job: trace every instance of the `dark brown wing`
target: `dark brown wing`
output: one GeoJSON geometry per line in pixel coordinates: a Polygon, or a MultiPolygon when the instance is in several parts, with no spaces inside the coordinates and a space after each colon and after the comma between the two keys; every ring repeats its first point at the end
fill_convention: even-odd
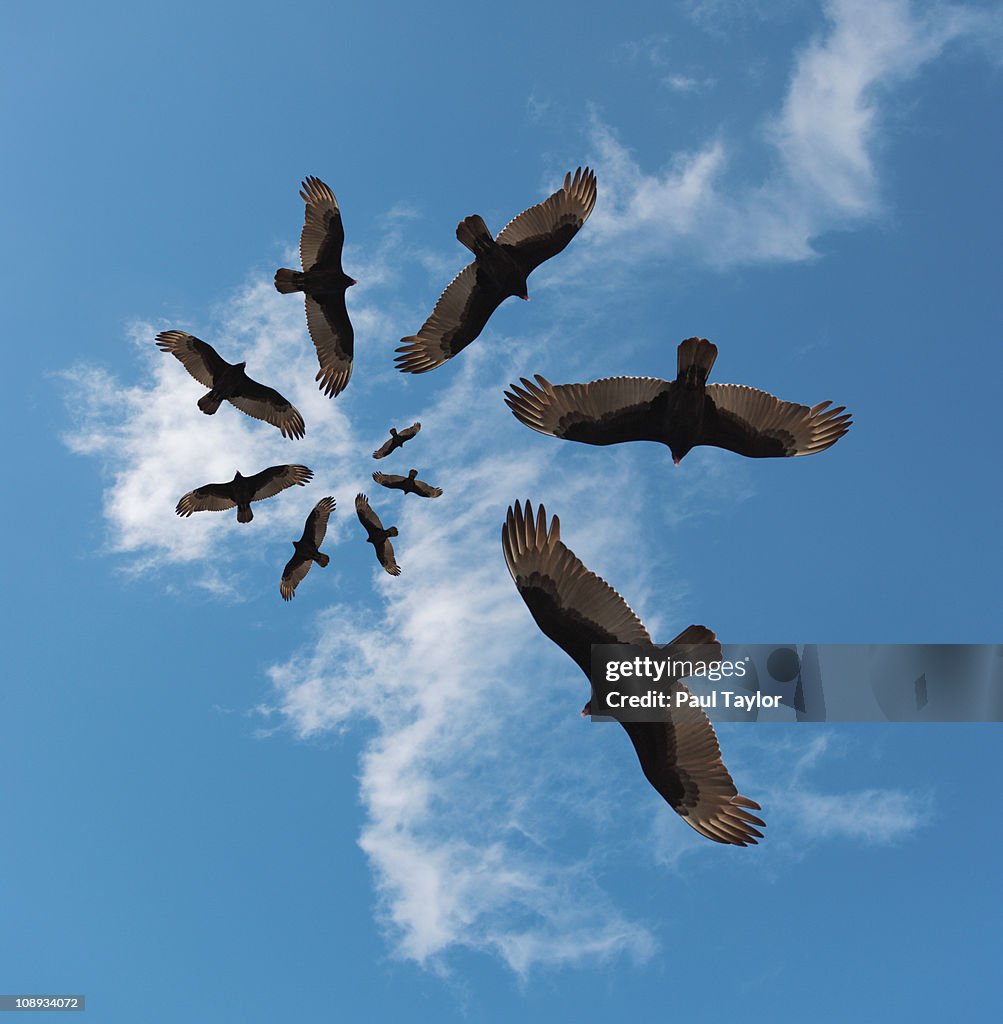
{"type": "Polygon", "coordinates": [[[510,246],[513,254],[526,276],[542,263],[562,251],[580,229],[593,210],[597,194],[595,174],[588,168],[583,169],[579,167],[572,178],[570,171],[566,176],[563,187],[546,200],[521,213],[504,227],[497,238],[498,243],[510,246]]]}
{"type": "Polygon", "coordinates": [[[322,302],[308,295],[305,299],[307,326],[316,350],[320,367],[315,378],[326,395],[333,398],[346,388],[352,374],[354,351],[354,329],[349,318],[343,292],[337,292],[325,296],[322,302]]]}
{"type": "Polygon", "coordinates": [[[421,430],[421,422],[415,422],[410,426],[398,431],[398,437],[402,443],[415,437],[421,430]]]}
{"type": "Polygon", "coordinates": [[[367,531],[367,535],[372,536],[374,532],[383,530],[383,525],[379,517],[371,507],[365,494],[357,494],[355,501],[355,505],[358,518],[367,531]]]}
{"type": "MultiPolygon", "coordinates": [[[[555,515],[548,531],[544,507],[540,507],[534,521],[532,506],[527,501],[524,513],[518,504],[510,508],[501,535],[506,563],[523,599],[541,630],[576,662],[587,677],[590,673],[592,644],[625,643],[647,645],[652,641],[640,620],[616,591],[591,571],[560,541],[560,523],[555,515]]],[[[695,829],[715,841],[745,846],[761,835],[753,826],[763,824],[745,809],[759,806],[739,795],[723,763],[713,728],[703,711],[692,710],[667,722],[623,723],[636,751],[646,778],[671,806],[695,829]]],[[[691,626],[672,642],[677,645],[717,643],[713,633],[703,626],[691,626]]]]}
{"type": "Polygon", "coordinates": [[[294,485],[304,486],[313,478],[313,471],[302,465],[294,464],[269,467],[246,480],[251,489],[251,501],[255,502],[269,498],[294,485]]]}
{"type": "Polygon", "coordinates": [[[597,445],[607,445],[630,441],[645,440],[666,442],[666,408],[671,383],[660,379],[632,377],[606,378],[584,384],[551,385],[543,376],[536,375],[536,384],[522,377],[522,388],[512,384],[504,399],[517,419],[533,429],[556,437],[597,445]]]}
{"type": "Polygon", "coordinates": [[[426,498],[436,498],[442,495],[443,492],[441,488],[433,486],[419,479],[414,480],[415,492],[419,495],[426,498]]]}
{"type": "Polygon", "coordinates": [[[280,583],[280,593],[283,599],[287,601],[291,600],[294,596],[296,588],[309,572],[312,565],[312,560],[301,556],[296,552],[285,566],[280,583]]]}
{"type": "Polygon", "coordinates": [[[221,358],[212,346],[193,335],[177,330],[170,330],[159,333],[156,337],[156,343],[160,350],[174,355],[184,366],[193,378],[208,388],[212,387],[215,376],[231,365],[221,358]]]}
{"type": "Polygon", "coordinates": [[[188,517],[198,511],[223,511],[234,507],[237,503],[232,496],[232,483],[210,483],[186,493],[179,501],[176,508],[177,516],[188,517]]]}
{"type": "Polygon", "coordinates": [[[385,539],[375,545],[377,557],[380,563],[388,574],[396,577],[400,575],[402,570],[396,562],[394,549],[389,539],[385,539]]]}
{"type": "Polygon", "coordinates": [[[463,268],[441,295],[429,317],[416,335],[402,338],[403,344],[396,349],[395,364],[401,372],[423,373],[438,367],[454,356],[478,337],[491,315],[506,296],[483,275],[475,261],[463,268]]]}
{"type": "Polygon", "coordinates": [[[378,449],[373,452],[373,459],[379,459],[384,458],[399,447],[395,442],[395,438],[391,437],[381,445],[378,449]]]}
{"type": "Polygon", "coordinates": [[[338,507],[338,503],[329,495],[325,498],[321,498],[313,508],[312,512],[306,518],[306,524],[303,528],[303,540],[312,541],[314,547],[319,548],[327,535],[327,522],[331,517],[331,513],[338,507]]]}
{"type": "Polygon", "coordinates": [[[555,516],[547,530],[545,508],[541,505],[534,520],[531,503],[526,502],[525,513],[518,503],[509,509],[502,533],[502,542],[506,563],[519,592],[541,630],[573,659],[587,676],[591,673],[591,644],[652,644],[651,639],[643,625],[621,596],[601,578],[590,572],[561,541],[559,519],[555,516]]]}
{"type": "Polygon", "coordinates": [[[373,480],[384,487],[391,489],[401,489],[404,483],[407,478],[405,476],[393,474],[385,474],[377,471],[372,474],[373,480]]]}
{"type": "Polygon", "coordinates": [[[299,439],[305,435],[305,426],[302,416],[294,406],[277,391],[259,383],[248,377],[241,393],[228,398],[231,404],[241,411],[250,416],[269,423],[279,428],[282,436],[299,439]]]}
{"type": "Polygon", "coordinates": [[[307,271],[316,268],[342,270],[342,254],[344,239],[344,231],[341,214],[335,197],[328,186],[318,178],[310,176],[303,181],[300,194],[305,202],[305,220],[300,239],[300,254],[303,270],[307,271]]]}
{"type": "Polygon", "coordinates": [[[813,454],[827,449],[846,433],[852,421],[851,415],[844,412],[845,407],[829,408],[831,401],[809,407],[783,401],[770,394],[743,385],[713,384],[706,387],[706,402],[701,433],[698,444],[720,447],[748,457],[785,457],[813,454]]]}

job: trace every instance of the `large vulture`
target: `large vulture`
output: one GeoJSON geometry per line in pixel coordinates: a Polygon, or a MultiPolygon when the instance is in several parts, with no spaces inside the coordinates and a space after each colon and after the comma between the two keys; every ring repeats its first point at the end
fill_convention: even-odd
{"type": "Polygon", "coordinates": [[[284,437],[301,438],[305,435],[304,422],[300,413],[279,392],[248,377],[245,372],[246,362],[231,364],[224,360],[211,345],[190,334],[175,329],[158,333],[155,341],[161,351],[173,354],[183,365],[194,379],[211,390],[197,402],[199,410],[208,415],[214,414],[225,399],[239,410],[250,416],[269,423],[279,428],[284,437]]]}
{"type": "Polygon", "coordinates": [[[309,572],[314,561],[323,569],[330,563],[330,556],[318,550],[325,537],[330,514],[335,510],[336,504],[334,497],[327,496],[320,500],[307,517],[302,536],[299,541],[292,541],[295,552],[284,568],[280,583],[280,592],[283,599],[289,601],[294,597],[296,588],[309,572]]]}
{"type": "Polygon", "coordinates": [[[211,483],[195,489],[182,496],[177,505],[176,512],[179,516],[188,517],[198,511],[223,511],[237,506],[237,522],[248,523],[254,518],[250,503],[269,498],[294,485],[305,486],[311,479],[314,472],[305,466],[293,464],[270,467],[250,477],[245,477],[238,471],[232,481],[225,483],[211,483]]]}
{"type": "MultiPolygon", "coordinates": [[[[578,664],[589,677],[592,644],[652,644],[647,630],[621,596],[602,579],[590,571],[560,539],[560,521],[554,515],[548,531],[545,508],[541,505],[535,517],[530,503],[510,507],[501,534],[506,563],[520,593],[540,629],[578,664]]],[[[764,823],[749,811],[761,809],[756,803],[740,795],[722,761],[714,729],[703,711],[687,708],[662,722],[621,722],[637,753],[644,775],[660,795],[697,831],[716,842],[742,846],[756,843],[764,823]]],[[[681,645],[718,645],[714,633],[703,626],[691,625],[672,642],[681,645]]],[[[673,686],[685,691],[685,685],[677,680],[673,686]]]]}
{"type": "Polygon", "coordinates": [[[672,381],[643,377],[610,377],[583,384],[554,385],[538,374],[534,383],[522,377],[522,387],[513,384],[505,394],[506,403],[519,421],[544,434],[598,446],[638,440],[661,442],[669,447],[676,465],[696,445],[716,446],[753,458],[811,455],[827,449],[846,433],[853,419],[843,406],[832,408],[829,400],[810,407],[780,400],[771,394],[743,385],[705,384],[717,355],[717,347],[706,339],[688,338],[678,346],[676,379],[672,381]]]}
{"type": "Polygon", "coordinates": [[[398,448],[402,447],[404,443],[417,435],[421,428],[421,422],[416,422],[410,426],[399,431],[395,427],[390,428],[390,438],[379,448],[373,452],[373,459],[383,459],[398,448]]]}
{"type": "Polygon", "coordinates": [[[416,335],[403,338],[395,362],[401,372],[424,373],[443,364],[476,339],[497,307],[510,296],[528,299],[527,278],[538,266],[563,250],[587,220],[596,202],[596,177],[589,168],[578,168],[573,176],[568,172],[561,188],[547,199],[514,217],[494,239],[482,218],[475,214],[461,221],[456,230],[456,238],[475,255],[474,261],[463,268],[443,292],[430,315],[416,335]]]}
{"type": "Polygon", "coordinates": [[[354,333],[346,307],[346,289],[358,282],[345,274],[342,267],[344,229],[338,204],[329,187],[319,179],[311,176],[304,180],[300,194],[306,204],[305,221],[300,240],[301,272],[283,268],[275,273],[275,287],[281,293],[304,292],[307,326],[317,352],[320,368],[315,378],[328,398],[336,396],[347,387],[353,369],[354,333]]]}
{"type": "Polygon", "coordinates": [[[417,479],[417,469],[411,469],[407,476],[377,472],[372,473],[374,481],[386,488],[400,490],[407,494],[414,494],[426,498],[438,498],[443,492],[441,488],[433,486],[423,481],[417,479]]]}
{"type": "Polygon", "coordinates": [[[366,494],[357,494],[355,501],[356,509],[359,520],[365,528],[367,533],[366,542],[372,544],[378,560],[388,574],[395,576],[400,576],[402,570],[396,563],[394,550],[389,538],[398,536],[398,530],[394,525],[385,530],[379,517],[370,506],[366,494]]]}

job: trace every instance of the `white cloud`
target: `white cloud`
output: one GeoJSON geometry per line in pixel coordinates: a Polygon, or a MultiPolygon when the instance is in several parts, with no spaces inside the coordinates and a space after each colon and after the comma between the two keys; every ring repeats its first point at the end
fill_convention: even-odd
{"type": "MultiPolygon", "coordinates": [[[[630,260],[645,256],[697,257],[717,267],[764,261],[797,261],[815,256],[812,241],[824,232],[855,225],[882,213],[882,195],[874,157],[880,149],[881,104],[889,89],[914,76],[955,39],[973,40],[987,27],[999,28],[994,17],[969,7],[935,6],[919,13],[905,0],[832,0],[826,7],[828,31],[799,52],[780,112],[765,120],[760,134],[769,145],[774,164],[768,177],[759,183],[735,182],[732,172],[740,144],[715,135],[693,152],[676,154],[667,169],[650,174],[598,115],[593,115],[591,133],[600,180],[600,201],[592,217],[588,245],[606,260],[626,250],[630,260]]],[[[638,52],[659,54],[652,44],[638,52]]],[[[687,86],[686,76],[680,76],[678,87],[687,86]]]]}

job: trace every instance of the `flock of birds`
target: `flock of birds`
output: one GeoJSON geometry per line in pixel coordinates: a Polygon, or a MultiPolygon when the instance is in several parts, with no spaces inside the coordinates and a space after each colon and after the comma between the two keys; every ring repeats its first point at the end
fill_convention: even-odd
{"type": "MultiPolygon", "coordinates": [[[[707,384],[719,350],[709,340],[692,337],[678,345],[676,378],[610,377],[584,383],[552,384],[540,375],[510,386],[504,397],[515,418],[533,430],[566,440],[604,446],[638,440],[666,444],[676,465],[695,447],[708,444],[751,458],[803,456],[830,448],[850,428],[851,415],[827,401],[808,408],[745,385],[707,384]]],[[[442,366],[480,336],[493,312],[510,296],[528,300],[528,275],[567,246],[591,214],[597,199],[597,180],[590,168],[578,169],[547,199],[516,216],[494,237],[479,214],[466,217],[457,226],[456,237],[474,256],[445,289],[417,334],[403,338],[394,363],[402,373],[421,374],[442,366]]],[[[528,502],[511,506],[502,529],[503,554],[512,579],[539,628],[589,675],[592,644],[652,644],[649,633],[622,597],[560,541],[560,521],[528,502]]],[[[703,710],[662,721],[623,723],[647,780],[689,825],[712,841],[741,846],[757,843],[765,823],[753,813],[760,805],[740,795],[723,761],[713,727],[703,710]]],[[[341,265],[345,233],[340,208],[328,185],[310,176],[301,185],[306,214],[300,240],[301,270],[282,268],[275,273],[275,288],[282,293],[304,293],[307,326],[320,365],[315,379],[326,396],[334,398],[349,385],[354,365],[354,335],[345,294],[355,282],[341,265]]],[[[159,349],[174,355],[208,392],[198,402],[199,410],[212,416],[225,400],[245,414],[271,424],[292,441],[306,435],[303,417],[280,393],[245,374],[245,363],[229,364],[205,341],[172,329],[156,336],[159,349]]],[[[314,474],[304,465],[272,466],[254,475],[198,487],[181,497],[176,514],[237,509],[238,523],[252,521],[252,504],[309,482],[314,474]]],[[[314,563],[324,567],[331,561],[320,549],[337,502],[329,495],[314,505],[279,583],[282,599],[290,600],[314,563]]],[[[382,567],[394,577],[400,574],[391,542],[398,528],[386,528],[363,493],[355,498],[356,513],[382,567]]],[[[441,496],[443,490],[418,479],[413,468],[406,476],[375,472],[372,479],[383,487],[431,499],[441,496]]],[[[683,660],[690,645],[721,651],[716,635],[704,625],[690,625],[672,643],[674,657],[683,660]]],[[[391,435],[372,457],[385,458],[420,432],[420,422],[391,435]]]]}

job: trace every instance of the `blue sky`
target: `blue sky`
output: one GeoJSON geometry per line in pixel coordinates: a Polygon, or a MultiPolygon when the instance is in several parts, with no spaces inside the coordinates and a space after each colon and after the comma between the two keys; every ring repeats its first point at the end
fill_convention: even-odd
{"type": "Polygon", "coordinates": [[[730,850],[699,840],[646,785],[621,730],[579,720],[588,690],[576,667],[537,631],[508,577],[497,539],[508,503],[528,496],[561,516],[563,539],[626,597],[659,640],[700,621],[731,642],[1000,642],[997,384],[1000,374],[999,5],[696,0],[676,5],[507,5],[502,13],[459,4],[358,6],[179,3],[147,9],[56,4],[7,12],[2,64],[4,295],[12,393],[5,458],[17,482],[4,508],[8,572],[0,777],[0,992],[83,992],[94,1021],[248,1021],[352,1019],[593,1020],[671,1013],[692,1021],[988,1018],[1001,1006],[991,947],[978,941],[1000,909],[984,889],[998,869],[998,730],[995,726],[735,726],[719,730],[726,760],[742,792],[761,802],[769,828],[759,848],[730,850]],[[621,374],[672,376],[677,342],[698,333],[720,346],[714,377],[810,404],[830,398],[854,411],[850,434],[817,458],[755,462],[701,448],[676,469],[661,447],[567,445],[522,428],[501,402],[506,384],[537,372],[557,383],[621,374]],[[437,372],[408,379],[392,370],[393,346],[418,327],[465,255],[452,234],[459,218],[479,211],[495,231],[584,162],[598,172],[597,209],[571,247],[530,279],[531,303],[505,303],[477,343],[437,372]],[[333,402],[319,394],[300,301],[274,292],[271,275],[295,256],[307,173],[329,182],[343,209],[358,357],[350,388],[333,402]],[[295,443],[225,407],[211,420],[197,413],[198,386],[152,343],[163,328],[190,330],[288,395],[306,417],[307,438],[295,443]],[[176,498],[195,485],[291,460],[312,466],[316,482],[260,507],[250,528],[226,516],[175,517],[176,498]],[[313,571],[287,607],[277,581],[308,509],[325,493],[338,498],[327,541],[331,567],[313,571]],[[388,472],[415,467],[446,494],[422,505],[376,488],[370,455],[390,424],[424,426],[388,472]],[[399,531],[399,580],[378,570],[351,507],[360,489],[399,531]]]}

